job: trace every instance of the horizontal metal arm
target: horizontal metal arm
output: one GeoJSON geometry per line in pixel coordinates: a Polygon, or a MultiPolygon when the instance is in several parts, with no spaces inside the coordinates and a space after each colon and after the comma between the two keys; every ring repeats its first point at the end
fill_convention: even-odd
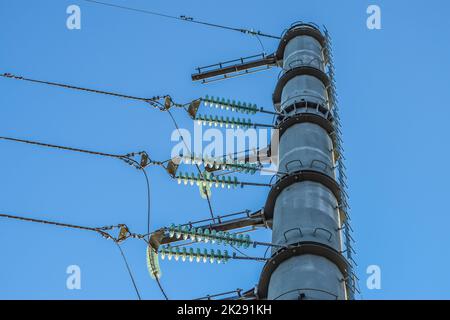
{"type": "Polygon", "coordinates": [[[199,72],[191,75],[193,81],[198,81],[207,79],[219,76],[230,74],[238,72],[257,68],[263,66],[268,66],[275,65],[277,61],[275,55],[269,55],[257,60],[253,60],[248,62],[244,62],[244,60],[241,60],[241,63],[237,63],[232,65],[223,66],[227,63],[222,63],[215,65],[209,67],[217,66],[217,68],[205,71],[201,70],[207,67],[202,68],[198,68],[199,72]]]}

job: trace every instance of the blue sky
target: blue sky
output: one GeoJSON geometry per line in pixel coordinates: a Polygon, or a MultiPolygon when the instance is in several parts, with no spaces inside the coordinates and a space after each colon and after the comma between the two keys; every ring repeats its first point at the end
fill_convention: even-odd
{"type": "MultiPolygon", "coordinates": [[[[348,171],[350,200],[362,299],[450,299],[449,213],[448,126],[449,110],[446,106],[450,67],[446,59],[450,54],[448,1],[283,1],[275,8],[260,1],[154,1],[132,0],[126,5],[240,27],[256,28],[268,33],[279,34],[293,22],[300,20],[325,24],[333,36],[337,86],[339,93],[348,171]],[[371,31],[366,28],[366,9],[369,4],[379,4],[382,10],[382,30],[371,31]],[[373,264],[380,265],[382,272],[382,290],[366,289],[366,267],[373,264]]],[[[0,73],[4,72],[141,96],[168,94],[183,102],[208,94],[250,101],[269,108],[278,73],[278,69],[207,85],[193,83],[189,78],[195,67],[259,53],[260,47],[255,37],[90,4],[83,1],[49,1],[0,0],[0,73]],[[81,5],[83,29],[71,31],[66,28],[66,7],[71,4],[81,5]]],[[[135,232],[146,232],[145,182],[139,172],[118,161],[9,143],[0,141],[0,199],[2,212],[91,226],[125,223],[135,232]]],[[[173,127],[167,114],[150,109],[143,104],[114,98],[0,79],[0,135],[115,153],[145,150],[155,159],[168,159],[173,144],[170,140],[173,127]]],[[[134,299],[135,295],[119,253],[113,243],[90,233],[0,219],[0,299],[134,299]],[[79,264],[82,272],[82,290],[66,290],[66,267],[79,264]]],[[[162,283],[170,298],[188,299],[238,288],[249,289],[257,283],[262,264],[257,262],[232,262],[226,265],[204,265],[162,262],[162,283]]],[[[195,188],[180,187],[159,168],[151,168],[152,228],[208,217],[208,207],[195,188]]],[[[212,202],[215,213],[225,214],[245,209],[256,210],[264,206],[267,188],[251,188],[235,191],[213,191],[212,202]]],[[[160,299],[161,295],[146,269],[144,243],[132,240],[123,244],[143,299],[160,299]]],[[[179,110],[175,116],[183,128],[193,129],[192,121],[179,110]]],[[[275,50],[278,42],[263,38],[267,53],[275,50]]],[[[257,239],[270,240],[270,231],[262,230],[254,234],[257,239]]],[[[248,251],[252,255],[262,255],[263,248],[248,251]]],[[[265,178],[249,177],[260,182],[265,178]]]]}

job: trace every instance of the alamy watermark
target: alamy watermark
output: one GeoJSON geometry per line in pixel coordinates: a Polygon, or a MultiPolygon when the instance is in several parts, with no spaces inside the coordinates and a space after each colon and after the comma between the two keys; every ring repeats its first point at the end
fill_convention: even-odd
{"type": "Polygon", "coordinates": [[[69,265],[66,269],[66,274],[70,275],[66,278],[66,288],[70,290],[81,290],[81,268],[77,265],[69,265]]]}
{"type": "Polygon", "coordinates": [[[366,11],[367,14],[369,15],[366,22],[367,28],[370,30],[380,30],[381,28],[381,10],[380,6],[376,5],[369,5],[366,11]]]}
{"type": "Polygon", "coordinates": [[[265,168],[260,171],[262,175],[271,175],[278,170],[278,155],[279,133],[279,129],[256,129],[252,128],[246,129],[225,129],[225,133],[221,130],[214,128],[203,129],[202,125],[194,125],[194,131],[193,136],[189,130],[185,129],[174,130],[171,135],[171,141],[176,143],[173,147],[171,153],[171,158],[181,161],[183,157],[190,156],[197,158],[224,163],[231,162],[239,159],[244,162],[257,163],[265,168]]]}
{"type": "Polygon", "coordinates": [[[381,290],[381,268],[377,265],[369,265],[366,270],[366,274],[368,275],[366,282],[366,285],[369,290],[381,290]]]}
{"type": "Polygon", "coordinates": [[[66,27],[70,30],[80,30],[81,28],[81,10],[79,6],[77,5],[71,5],[67,7],[66,12],[69,15],[66,20],[66,27]]]}

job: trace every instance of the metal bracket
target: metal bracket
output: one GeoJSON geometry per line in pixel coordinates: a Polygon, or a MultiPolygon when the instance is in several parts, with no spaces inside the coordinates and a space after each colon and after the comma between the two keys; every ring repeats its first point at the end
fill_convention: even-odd
{"type": "Polygon", "coordinates": [[[300,164],[300,168],[303,168],[303,164],[301,160],[293,160],[289,161],[289,162],[285,164],[285,168],[287,172],[291,171],[289,169],[289,165],[293,163],[298,162],[300,164]]]}
{"type": "Polygon", "coordinates": [[[149,164],[150,160],[148,154],[146,152],[142,152],[141,154],[140,165],[141,168],[146,168],[149,164]]]}
{"type": "Polygon", "coordinates": [[[196,119],[196,117],[201,101],[201,99],[197,99],[197,100],[192,101],[189,106],[187,111],[190,116],[192,119],[196,119]]]}
{"type": "Polygon", "coordinates": [[[171,177],[175,177],[179,166],[179,163],[177,163],[176,164],[175,159],[171,159],[168,163],[166,169],[166,170],[169,174],[171,177]]]}
{"type": "Polygon", "coordinates": [[[327,233],[328,235],[329,233],[328,242],[332,242],[331,241],[333,235],[332,232],[331,232],[328,230],[324,228],[319,227],[315,228],[315,229],[313,233],[314,237],[315,235],[316,237],[317,231],[323,231],[327,233]]]}
{"type": "MultiPolygon", "coordinates": [[[[324,170],[327,171],[332,171],[332,167],[331,169],[330,165],[323,161],[318,159],[315,159],[311,161],[310,168],[313,169],[315,163],[319,163],[324,165],[324,170]]],[[[317,166],[316,167],[317,169],[317,166]]]]}
{"type": "Polygon", "coordinates": [[[302,238],[303,236],[303,232],[302,232],[300,227],[296,227],[298,228],[293,228],[288,230],[283,233],[285,239],[285,243],[288,243],[288,240],[286,234],[292,231],[298,230],[299,233],[302,238]]]}
{"type": "Polygon", "coordinates": [[[117,242],[121,242],[125,240],[129,237],[130,233],[128,228],[126,227],[128,226],[121,226],[118,237],[117,242]]]}

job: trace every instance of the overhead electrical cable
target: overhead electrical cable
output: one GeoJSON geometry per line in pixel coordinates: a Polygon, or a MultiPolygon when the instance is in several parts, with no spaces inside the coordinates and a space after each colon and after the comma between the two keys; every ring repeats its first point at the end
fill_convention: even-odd
{"type": "Polygon", "coordinates": [[[232,27],[203,21],[196,20],[192,17],[186,16],[184,15],[176,16],[153,11],[126,6],[105,2],[98,1],[94,0],[83,0],[86,2],[115,8],[130,11],[137,12],[150,15],[157,16],[164,18],[202,25],[209,27],[222,29],[232,31],[238,32],[249,35],[256,36],[265,37],[275,39],[281,39],[281,37],[261,32],[256,30],[250,29],[232,27]]]}
{"type": "Polygon", "coordinates": [[[0,139],[9,141],[22,143],[63,150],[84,153],[100,156],[115,158],[122,160],[129,164],[134,166],[138,169],[142,170],[146,181],[147,189],[147,199],[148,197],[147,206],[148,217],[147,221],[148,227],[147,233],[150,233],[150,188],[149,179],[147,174],[144,168],[149,165],[156,165],[164,167],[162,162],[156,161],[152,161],[144,151],[135,153],[131,153],[123,155],[113,154],[70,147],[56,145],[28,140],[0,136],[0,139]],[[139,162],[132,158],[132,157],[136,155],[141,155],[141,161],[139,162]]]}
{"type": "MultiPolygon", "coordinates": [[[[162,99],[169,97],[168,95],[160,96],[156,96],[149,98],[140,97],[128,95],[112,92],[81,87],[60,83],[33,79],[15,75],[10,73],[4,73],[0,75],[0,77],[8,78],[12,79],[25,81],[29,82],[42,84],[64,88],[69,89],[76,90],[93,93],[107,95],[112,96],[139,101],[147,102],[156,108],[155,102],[162,99]]],[[[163,110],[162,108],[158,107],[158,109],[163,110]]]]}
{"type": "MultiPolygon", "coordinates": [[[[36,223],[51,225],[68,228],[73,229],[77,229],[81,230],[97,232],[105,238],[114,240],[116,243],[120,239],[116,238],[106,231],[110,231],[114,229],[120,228],[120,229],[124,228],[128,229],[125,224],[121,224],[112,226],[96,227],[89,227],[57,222],[26,217],[18,216],[7,214],[0,213],[0,217],[10,219],[36,223]]],[[[127,238],[135,235],[129,233],[127,238]]],[[[120,240],[121,241],[126,240],[124,239],[120,240]]]]}
{"type": "Polygon", "coordinates": [[[62,150],[71,151],[89,154],[93,155],[102,156],[120,159],[122,160],[127,159],[129,158],[131,154],[120,155],[101,152],[82,149],[63,146],[45,143],[30,140],[14,138],[8,137],[0,136],[0,139],[3,140],[28,144],[35,145],[43,147],[53,148],[62,150]]]}
{"type": "MultiPolygon", "coordinates": [[[[147,235],[148,239],[147,244],[150,239],[151,215],[151,201],[150,182],[145,167],[149,165],[157,165],[165,168],[163,163],[168,161],[161,162],[159,161],[154,161],[149,158],[146,152],[131,153],[129,154],[121,155],[106,153],[75,148],[62,146],[44,143],[28,140],[5,137],[0,136],[0,139],[3,140],[22,143],[58,149],[62,150],[71,151],[90,154],[100,156],[115,158],[122,160],[140,170],[143,174],[146,181],[147,195],[147,235]],[[140,163],[132,158],[132,157],[136,155],[141,155],[140,163]]],[[[167,296],[162,287],[160,283],[157,283],[162,293],[167,300],[167,296]]],[[[144,236],[138,236],[140,239],[144,238],[144,236]]],[[[135,285],[134,280],[133,281],[133,285],[135,285]]]]}
{"type": "MultiPolygon", "coordinates": [[[[5,214],[0,214],[0,218],[6,218],[37,223],[47,224],[64,227],[96,232],[108,239],[112,239],[119,249],[137,296],[140,301],[141,296],[126,256],[120,244],[123,241],[129,238],[136,238],[144,241],[158,254],[158,249],[154,249],[150,243],[151,227],[151,214],[150,181],[145,169],[149,165],[158,165],[170,172],[164,165],[165,162],[152,161],[146,152],[131,153],[122,155],[99,152],[32,141],[7,137],[0,137],[0,140],[4,140],[69,151],[120,159],[142,171],[146,180],[147,194],[147,235],[130,233],[128,228],[125,224],[95,228],[74,225],[5,214]],[[108,232],[116,228],[120,229],[117,238],[108,232]],[[136,161],[135,156],[141,156],[136,161]]],[[[188,104],[178,104],[173,102],[169,95],[145,98],[118,93],[81,87],[60,83],[27,78],[9,73],[2,73],[1,77],[58,87],[111,96],[145,102],[162,111],[168,112],[185,146],[189,151],[189,147],[181,134],[180,129],[169,107],[180,107],[185,108],[188,104]]],[[[186,16],[173,16],[151,11],[132,8],[94,0],[84,0],[87,2],[134,11],[187,22],[244,33],[256,37],[264,52],[264,46],[259,37],[266,37],[279,39],[281,38],[250,29],[237,28],[195,20],[186,16]]],[[[216,253],[204,253],[203,258],[218,259],[219,263],[224,259],[250,260],[263,262],[267,261],[267,257],[251,257],[241,251],[234,246],[235,242],[230,242],[231,247],[243,256],[238,256],[235,251],[230,258],[225,250],[225,256],[221,256],[220,250],[216,253]]],[[[204,183],[202,190],[208,203],[211,219],[215,223],[217,218],[220,224],[220,217],[215,216],[211,203],[209,191],[204,183]]],[[[209,173],[201,171],[200,167],[197,162],[195,165],[199,173],[198,179],[202,181],[208,181],[209,173]]],[[[272,186],[272,184],[244,182],[239,182],[241,187],[245,185],[262,186],[272,186]]],[[[155,277],[158,286],[165,299],[170,300],[162,287],[156,272],[155,277]]],[[[271,244],[253,242],[255,247],[258,244],[276,247],[284,247],[271,244]]],[[[237,122],[232,118],[231,126],[240,124],[238,118],[237,122]]],[[[252,124],[254,127],[258,126],[271,127],[271,125],[259,124],[252,124]]],[[[254,111],[273,114],[262,109],[254,111]]],[[[224,124],[228,125],[228,118],[226,118],[224,124]]],[[[237,290],[239,297],[241,289],[237,290]]]]}
{"type": "Polygon", "coordinates": [[[131,280],[137,296],[140,301],[141,299],[141,297],[137,286],[133,275],[131,269],[129,265],[126,257],[119,243],[116,242],[116,244],[120,252],[124,262],[129,275],[131,280]]]}
{"type": "MultiPolygon", "coordinates": [[[[150,221],[151,213],[151,201],[150,182],[148,176],[144,168],[142,171],[145,177],[147,189],[147,234],[150,234],[150,225],[151,219],[150,221]]],[[[150,240],[150,237],[148,237],[148,240],[150,240]]]]}
{"type": "MultiPolygon", "coordinates": [[[[174,125],[177,131],[180,136],[180,138],[185,146],[189,153],[191,153],[190,149],[186,142],[185,141],[178,124],[176,120],[170,111],[169,109],[168,112],[168,113],[171,118],[174,125]]],[[[214,223],[216,218],[214,214],[209,196],[207,191],[205,191],[206,198],[207,200],[210,213],[211,217],[214,223]]],[[[198,164],[195,164],[197,170],[200,176],[203,178],[203,173],[202,173],[198,164]]]]}
{"type": "Polygon", "coordinates": [[[128,228],[125,224],[121,224],[112,226],[96,227],[98,228],[75,225],[45,220],[12,215],[8,214],[0,214],[0,217],[10,219],[28,222],[51,225],[56,226],[63,227],[71,229],[76,229],[95,232],[98,233],[107,239],[112,239],[119,249],[122,257],[125,263],[126,267],[139,300],[141,300],[141,297],[125,255],[120,246],[120,242],[121,242],[131,237],[132,238],[142,239],[143,236],[135,234],[130,233],[128,228]],[[120,229],[119,237],[115,237],[106,231],[111,231],[115,229],[120,229]]]}
{"type": "Polygon", "coordinates": [[[169,299],[162,286],[159,279],[157,278],[159,277],[155,277],[155,279],[159,288],[165,299],[165,300],[169,300],[169,299]]]}
{"type": "Polygon", "coordinates": [[[83,153],[95,155],[120,159],[142,171],[143,174],[146,181],[147,193],[147,234],[150,234],[150,218],[151,214],[150,191],[150,185],[148,176],[146,172],[145,167],[150,164],[158,165],[164,167],[162,162],[154,161],[150,160],[148,156],[145,152],[132,153],[123,155],[112,154],[76,148],[62,146],[28,140],[5,137],[0,136],[0,139],[8,141],[16,142],[40,146],[43,147],[53,148],[63,150],[83,153]],[[136,155],[141,155],[141,161],[139,162],[131,158],[136,155]]]}

